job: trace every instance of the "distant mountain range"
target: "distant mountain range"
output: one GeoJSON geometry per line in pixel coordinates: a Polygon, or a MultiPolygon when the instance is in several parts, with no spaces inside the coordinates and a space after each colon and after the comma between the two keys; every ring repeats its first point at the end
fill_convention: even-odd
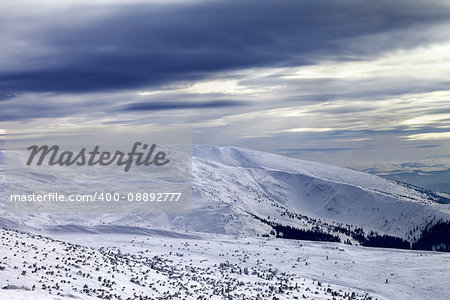
{"type": "Polygon", "coordinates": [[[395,180],[400,181],[428,189],[432,191],[445,193],[450,194],[450,170],[432,171],[427,171],[416,170],[408,172],[397,171],[387,175],[382,175],[382,177],[395,180]]]}
{"type": "Polygon", "coordinates": [[[377,164],[365,169],[358,169],[368,173],[397,181],[403,182],[430,190],[436,192],[440,192],[450,194],[450,166],[447,159],[440,161],[426,161],[418,163],[407,163],[397,164],[391,163],[381,164],[377,164]]]}

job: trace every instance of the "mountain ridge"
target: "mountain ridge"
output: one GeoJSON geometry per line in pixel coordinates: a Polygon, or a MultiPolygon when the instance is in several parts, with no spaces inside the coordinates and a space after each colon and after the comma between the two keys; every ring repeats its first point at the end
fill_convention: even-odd
{"type": "MultiPolygon", "coordinates": [[[[450,226],[450,206],[438,202],[435,194],[362,172],[328,165],[322,163],[300,160],[258,151],[230,146],[223,147],[203,145],[193,145],[192,150],[192,161],[193,183],[192,190],[193,204],[192,211],[184,214],[135,215],[115,214],[93,217],[66,215],[28,215],[22,219],[12,215],[4,215],[1,222],[5,226],[24,226],[52,231],[62,226],[81,225],[87,227],[113,224],[133,227],[158,228],[182,231],[203,232],[243,236],[253,235],[296,238],[321,236],[347,243],[377,246],[397,246],[407,248],[406,243],[411,247],[422,239],[424,234],[432,234],[434,226],[450,226]],[[388,239],[390,243],[384,243],[382,239],[388,239]]],[[[423,247],[445,251],[450,247],[445,240],[433,240],[423,247]]]]}

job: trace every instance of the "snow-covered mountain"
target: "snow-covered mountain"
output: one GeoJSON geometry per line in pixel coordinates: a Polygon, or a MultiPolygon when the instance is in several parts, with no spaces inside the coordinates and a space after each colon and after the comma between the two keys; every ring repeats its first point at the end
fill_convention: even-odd
{"type": "MultiPolygon", "coordinates": [[[[445,199],[428,191],[394,182],[369,174],[319,163],[289,158],[277,155],[233,147],[196,146],[193,151],[194,159],[194,197],[196,206],[193,211],[194,215],[179,221],[177,225],[181,225],[201,231],[213,231],[247,235],[251,233],[264,234],[271,231],[291,237],[309,237],[333,241],[333,237],[316,235],[308,231],[319,231],[336,236],[342,241],[374,245],[376,239],[368,241],[362,238],[372,231],[380,236],[387,235],[413,242],[417,241],[425,230],[429,230],[436,224],[450,221],[450,207],[445,199]],[[216,225],[205,227],[195,221],[210,218],[207,223],[216,225]]],[[[401,241],[391,240],[394,244],[401,241]]]]}
{"type": "MultiPolygon", "coordinates": [[[[183,214],[125,215],[116,214],[92,216],[80,215],[25,215],[2,214],[2,225],[11,228],[27,228],[31,230],[70,231],[119,232],[160,228],[245,236],[266,236],[275,235],[279,237],[334,241],[375,246],[410,248],[448,250],[450,246],[448,231],[450,218],[449,200],[426,190],[395,182],[365,173],[315,162],[294,159],[272,154],[234,147],[222,147],[194,145],[192,151],[193,186],[192,190],[193,204],[192,212],[183,214]],[[442,236],[439,232],[446,230],[447,235],[442,236]]],[[[17,172],[14,176],[23,177],[27,175],[17,172]]]]}
{"type": "Polygon", "coordinates": [[[249,237],[242,238],[204,233],[186,234],[160,230],[141,234],[120,234],[54,233],[49,237],[4,229],[0,229],[2,235],[0,269],[0,299],[162,299],[244,299],[253,300],[270,299],[357,300],[399,300],[449,299],[450,295],[448,266],[450,261],[450,253],[445,253],[359,247],[342,244],[249,237]]]}
{"type": "MultiPolygon", "coordinates": [[[[191,212],[179,214],[15,214],[2,211],[0,217],[1,251],[0,270],[0,298],[17,299],[241,299],[423,299],[449,299],[450,291],[448,286],[450,253],[370,248],[332,243],[287,240],[300,239],[341,242],[371,246],[449,250],[450,207],[447,199],[422,189],[352,170],[234,147],[194,146],[192,150],[193,206],[191,212]]],[[[35,169],[32,174],[19,163],[3,182],[18,182],[13,187],[17,193],[39,192],[39,179],[56,183],[78,175],[69,168],[57,168],[49,178],[35,169]]],[[[93,176],[113,176],[108,168],[93,176]]],[[[83,186],[73,186],[73,190],[83,193],[83,186]]],[[[0,172],[3,181],[6,172],[0,172]]],[[[11,155],[14,160],[22,157],[11,155]]]]}

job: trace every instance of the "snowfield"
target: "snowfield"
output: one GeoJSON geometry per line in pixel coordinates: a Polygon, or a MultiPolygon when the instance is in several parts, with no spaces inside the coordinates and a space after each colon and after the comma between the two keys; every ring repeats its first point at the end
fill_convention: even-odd
{"type": "MultiPolygon", "coordinates": [[[[104,214],[98,217],[86,217],[86,215],[31,215],[17,217],[13,214],[3,216],[9,227],[23,228],[48,227],[63,225],[90,226],[106,224],[158,228],[248,236],[269,234],[274,228],[265,221],[306,230],[318,227],[323,231],[338,236],[343,242],[348,240],[353,244],[361,244],[355,237],[354,231],[360,228],[366,233],[373,231],[381,235],[386,234],[404,239],[412,243],[418,239],[424,230],[440,221],[450,222],[450,200],[425,190],[400,184],[366,173],[319,163],[294,159],[272,154],[234,147],[222,147],[194,145],[192,149],[192,161],[193,183],[192,192],[193,202],[192,212],[180,214],[138,215],[104,214]]],[[[7,182],[22,182],[14,187],[18,195],[32,191],[39,192],[40,178],[48,178],[50,174],[39,174],[34,169],[32,174],[25,168],[19,168],[7,176],[7,182]]],[[[50,182],[57,180],[62,181],[82,176],[71,168],[53,168],[50,182]]],[[[110,171],[106,168],[93,174],[82,174],[84,181],[95,180],[112,177],[110,171]]],[[[75,186],[70,189],[78,188],[82,192],[83,186],[75,186]]]]}
{"type": "MultiPolygon", "coordinates": [[[[2,236],[0,270],[0,299],[59,299],[63,298],[148,299],[419,299],[450,299],[450,253],[429,251],[371,248],[361,246],[448,250],[450,211],[449,199],[428,191],[357,171],[240,148],[195,145],[192,150],[193,196],[193,211],[181,214],[17,214],[2,212],[0,218],[2,236]],[[340,241],[335,243],[319,241],[340,241]]],[[[17,181],[16,193],[39,192],[38,178],[63,181],[78,175],[69,169],[51,174],[28,173],[26,169],[19,167],[6,178],[9,183],[17,181]]],[[[97,174],[83,174],[84,181],[88,178],[97,174]]],[[[105,170],[105,176],[112,176],[105,170]]]]}
{"type": "Polygon", "coordinates": [[[140,235],[120,234],[53,234],[51,238],[3,229],[1,253],[8,254],[2,258],[0,276],[2,298],[31,298],[35,296],[48,300],[45,291],[55,297],[87,298],[138,298],[147,296],[151,299],[251,299],[324,299],[449,299],[450,295],[450,254],[437,252],[370,248],[332,243],[258,238],[241,238],[209,234],[188,234],[160,231],[153,234],[140,235]]]}

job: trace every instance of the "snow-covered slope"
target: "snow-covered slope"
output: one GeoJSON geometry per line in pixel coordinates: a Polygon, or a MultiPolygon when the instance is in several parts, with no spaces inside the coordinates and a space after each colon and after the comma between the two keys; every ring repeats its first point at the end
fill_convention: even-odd
{"type": "MultiPolygon", "coordinates": [[[[373,249],[348,245],[269,238],[273,236],[295,239],[306,239],[378,246],[409,248],[412,244],[421,249],[449,250],[449,205],[445,199],[427,191],[352,170],[234,147],[194,146],[192,163],[193,179],[193,207],[191,212],[183,214],[13,214],[2,211],[0,215],[2,242],[0,246],[0,298],[21,299],[96,299],[100,298],[115,299],[313,299],[448,299],[450,295],[448,285],[450,253],[391,249],[373,249]]],[[[16,193],[39,192],[39,183],[26,184],[28,179],[43,177],[38,171],[30,174],[20,167],[8,174],[8,181],[21,182],[15,186],[16,193]]],[[[64,173],[55,171],[51,179],[58,183],[68,176],[78,176],[69,169],[63,169],[64,173]]],[[[106,169],[95,176],[113,176],[106,169]]]]}
{"type": "MultiPolygon", "coordinates": [[[[234,147],[220,147],[196,145],[193,148],[193,195],[193,205],[192,212],[186,214],[130,215],[115,214],[94,216],[90,215],[29,215],[25,216],[3,215],[2,224],[7,227],[71,231],[118,232],[129,231],[137,227],[143,228],[152,227],[236,235],[267,235],[274,234],[291,238],[302,237],[324,240],[338,240],[355,244],[364,243],[364,239],[372,230],[377,236],[386,235],[400,238],[412,243],[419,239],[424,230],[432,228],[433,225],[450,221],[450,205],[439,203],[439,196],[423,190],[400,184],[369,174],[319,163],[294,159],[272,154],[234,147]]],[[[18,173],[14,176],[26,176],[18,173]]]]}
{"type": "Polygon", "coordinates": [[[2,236],[0,270],[0,299],[221,299],[336,299],[395,300],[450,299],[450,290],[448,284],[450,277],[449,269],[450,253],[399,250],[395,249],[373,249],[340,244],[257,238],[236,238],[229,236],[206,234],[189,235],[180,233],[176,237],[170,231],[141,234],[78,234],[54,233],[52,238],[0,229],[2,236]]]}
{"type": "Polygon", "coordinates": [[[237,238],[215,234],[174,235],[170,232],[139,234],[53,234],[51,238],[1,229],[2,241],[0,251],[4,256],[0,262],[0,299],[227,299],[328,299],[395,300],[450,299],[450,290],[448,286],[450,254],[445,253],[388,249],[373,249],[340,244],[257,238],[237,238]]]}
{"type": "MultiPolygon", "coordinates": [[[[319,163],[294,159],[271,154],[233,147],[198,146],[194,148],[194,176],[195,180],[194,193],[197,205],[201,204],[206,205],[200,209],[208,211],[213,202],[224,211],[222,221],[224,225],[223,231],[244,232],[257,228],[253,223],[254,218],[245,212],[276,222],[297,227],[325,226],[324,222],[331,224],[343,223],[361,227],[366,231],[374,230],[382,234],[388,234],[412,240],[429,224],[441,220],[449,220],[449,205],[437,203],[436,195],[419,189],[415,189],[369,174],[319,163]],[[312,218],[318,220],[313,223],[312,218]],[[318,224],[320,218],[322,222],[318,224]]],[[[199,208],[195,208],[194,213],[198,212],[199,208]]]]}

